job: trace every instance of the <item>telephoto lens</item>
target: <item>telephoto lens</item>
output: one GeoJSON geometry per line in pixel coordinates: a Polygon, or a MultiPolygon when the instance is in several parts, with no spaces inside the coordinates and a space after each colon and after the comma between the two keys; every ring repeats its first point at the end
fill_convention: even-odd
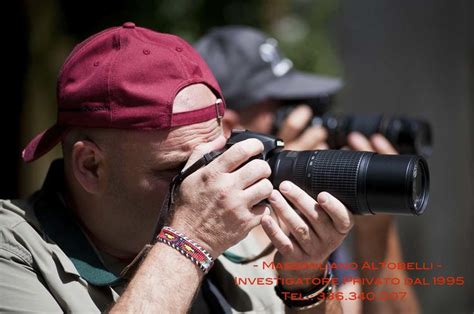
{"type": "Polygon", "coordinates": [[[360,152],[341,150],[285,151],[283,141],[270,135],[242,130],[234,130],[226,145],[225,149],[215,153],[214,158],[233,145],[241,141],[251,138],[256,138],[263,143],[264,149],[262,153],[254,158],[259,158],[267,161],[272,169],[270,180],[276,189],[282,181],[287,180],[291,181],[308,193],[311,197],[316,198],[319,193],[325,191],[331,193],[343,203],[355,214],[363,215],[380,214],[409,215],[419,215],[423,213],[428,203],[429,189],[429,170],[427,162],[422,156],[412,155],[387,155],[368,152],[360,152]]]}
{"type": "MultiPolygon", "coordinates": [[[[430,124],[425,120],[401,116],[391,116],[379,113],[367,114],[334,114],[326,111],[329,107],[329,98],[322,98],[316,102],[302,101],[311,107],[314,115],[313,119],[309,122],[307,127],[318,125],[322,126],[328,131],[328,136],[327,141],[331,149],[339,149],[347,145],[347,137],[349,133],[356,131],[361,133],[368,137],[376,133],[380,133],[387,138],[399,153],[404,154],[415,154],[420,155],[426,158],[430,157],[432,153],[432,132],[430,124]]],[[[276,111],[272,132],[276,135],[282,127],[285,120],[295,107],[294,102],[289,102],[276,111]]]]}
{"type": "Polygon", "coordinates": [[[277,188],[283,180],[290,180],[314,198],[322,191],[329,192],[343,203],[355,214],[363,215],[378,214],[411,215],[421,215],[427,206],[429,191],[429,172],[427,163],[423,157],[412,155],[385,155],[368,152],[359,152],[340,150],[325,150],[323,151],[281,151],[270,157],[268,161],[272,169],[271,183],[277,188]]]}
{"type": "Polygon", "coordinates": [[[333,149],[339,149],[347,144],[347,137],[350,132],[356,131],[361,133],[368,137],[376,133],[384,135],[401,154],[419,154],[426,158],[431,156],[432,152],[432,134],[430,124],[424,120],[404,117],[402,116],[389,116],[381,114],[374,114],[338,115],[327,113],[319,117],[313,118],[311,125],[321,125],[328,130],[328,144],[333,149]]]}

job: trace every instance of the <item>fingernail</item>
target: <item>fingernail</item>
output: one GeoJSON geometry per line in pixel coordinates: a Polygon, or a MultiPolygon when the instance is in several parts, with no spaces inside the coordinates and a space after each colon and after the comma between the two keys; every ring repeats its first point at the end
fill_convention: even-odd
{"type": "Polygon", "coordinates": [[[289,192],[291,189],[291,184],[289,182],[285,181],[281,183],[279,189],[280,187],[280,191],[285,192],[289,192]]]}
{"type": "Polygon", "coordinates": [[[277,194],[276,196],[277,191],[275,190],[273,190],[269,198],[270,201],[276,201],[276,200],[277,194]]]}
{"type": "Polygon", "coordinates": [[[321,193],[320,195],[319,193],[319,203],[323,205],[327,203],[329,199],[328,200],[328,196],[325,194],[321,193]]]}

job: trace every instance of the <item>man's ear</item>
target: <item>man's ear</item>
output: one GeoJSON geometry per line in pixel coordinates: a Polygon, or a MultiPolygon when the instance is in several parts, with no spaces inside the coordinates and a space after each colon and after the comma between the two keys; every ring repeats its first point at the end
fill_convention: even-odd
{"type": "Polygon", "coordinates": [[[101,149],[94,143],[88,140],[81,140],[74,143],[72,149],[72,168],[74,176],[79,183],[83,188],[83,189],[92,194],[97,194],[102,191],[105,174],[105,170],[104,155],[101,149]]]}
{"type": "Polygon", "coordinates": [[[240,127],[240,118],[239,114],[235,111],[231,109],[226,109],[225,114],[223,120],[224,133],[226,136],[231,133],[232,129],[240,127]]]}

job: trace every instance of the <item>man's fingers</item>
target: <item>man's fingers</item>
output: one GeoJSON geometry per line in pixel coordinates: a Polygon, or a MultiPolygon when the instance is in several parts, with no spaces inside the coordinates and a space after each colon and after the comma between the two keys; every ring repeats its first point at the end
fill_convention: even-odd
{"type": "Polygon", "coordinates": [[[371,144],[367,138],[365,136],[358,132],[353,132],[349,134],[348,139],[348,143],[351,148],[358,151],[368,151],[373,152],[374,150],[371,144]]]}
{"type": "Polygon", "coordinates": [[[288,143],[287,148],[289,150],[308,150],[315,149],[319,145],[324,144],[327,137],[327,131],[323,128],[319,126],[315,126],[307,129],[298,138],[293,141],[288,143]]]}
{"type": "Polygon", "coordinates": [[[250,208],[262,201],[266,199],[271,195],[273,190],[273,186],[268,179],[263,179],[258,182],[252,185],[243,191],[243,196],[247,201],[250,208]]]}
{"type": "Polygon", "coordinates": [[[382,154],[399,154],[396,150],[392,145],[383,135],[379,134],[375,134],[371,137],[370,141],[376,152],[382,154]]]}
{"type": "Polygon", "coordinates": [[[261,159],[254,159],[232,173],[238,176],[238,180],[240,187],[245,189],[254,183],[262,179],[269,177],[271,174],[271,169],[268,163],[261,159]]]}
{"type": "Polygon", "coordinates": [[[217,138],[210,142],[199,145],[195,147],[184,168],[185,169],[192,165],[193,164],[198,160],[203,157],[203,155],[212,151],[218,150],[223,148],[226,142],[226,138],[222,135],[221,135],[217,137],[217,138]]]}
{"type": "Polygon", "coordinates": [[[280,184],[280,190],[283,194],[307,219],[311,224],[312,228],[315,232],[321,239],[325,239],[325,234],[329,230],[328,223],[332,224],[331,219],[324,211],[316,211],[316,201],[299,187],[293,183],[289,181],[285,181],[280,184]]]}
{"type": "Polygon", "coordinates": [[[304,130],[306,126],[312,118],[312,111],[310,107],[306,105],[300,105],[294,109],[284,121],[282,126],[278,135],[283,141],[289,142],[293,140],[304,130]]]}
{"type": "Polygon", "coordinates": [[[286,255],[301,255],[302,253],[298,246],[294,244],[273,219],[270,215],[266,215],[262,217],[261,222],[263,228],[265,232],[275,247],[281,254],[286,255]]]}
{"type": "Polygon", "coordinates": [[[221,172],[231,172],[233,171],[250,158],[262,152],[264,148],[262,142],[255,138],[251,138],[237,143],[233,145],[213,162],[213,167],[217,170],[221,172]]]}
{"type": "Polygon", "coordinates": [[[262,223],[261,222],[262,217],[266,216],[270,216],[271,211],[268,205],[264,204],[259,204],[255,206],[254,206],[250,212],[249,214],[251,215],[249,226],[251,230],[252,229],[262,223]]]}
{"type": "Polygon", "coordinates": [[[312,198],[299,187],[289,181],[284,181],[280,184],[279,189],[286,198],[302,213],[309,219],[315,213],[314,208],[316,204],[316,200],[312,198]]]}
{"type": "Polygon", "coordinates": [[[330,217],[333,222],[335,228],[339,233],[343,234],[347,234],[353,226],[354,220],[353,216],[341,202],[330,194],[326,192],[322,192],[318,195],[317,200],[319,205],[330,217]]]}
{"type": "Polygon", "coordinates": [[[284,223],[288,228],[290,232],[296,239],[298,243],[305,252],[309,254],[312,250],[313,246],[313,242],[317,237],[314,231],[302,217],[294,210],[277,190],[274,190],[271,195],[269,199],[270,203],[275,211],[277,215],[284,223]]]}
{"type": "Polygon", "coordinates": [[[329,149],[329,145],[325,142],[321,143],[315,147],[315,150],[325,150],[329,149]]]}

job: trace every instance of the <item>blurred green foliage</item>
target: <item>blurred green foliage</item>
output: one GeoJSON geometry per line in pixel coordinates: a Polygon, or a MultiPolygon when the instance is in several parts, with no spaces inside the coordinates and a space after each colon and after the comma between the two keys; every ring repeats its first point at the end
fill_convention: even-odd
{"type": "Polygon", "coordinates": [[[119,25],[125,21],[133,21],[140,25],[160,31],[177,34],[191,42],[195,41],[213,27],[234,24],[249,25],[260,29],[279,40],[282,50],[292,60],[298,69],[333,75],[341,75],[342,71],[334,46],[331,42],[329,32],[329,21],[337,14],[340,7],[340,0],[231,0],[227,1],[215,0],[149,0],[131,1],[119,0],[113,1],[109,0],[99,1],[86,0],[80,1],[60,0],[64,29],[79,40],[112,25],[119,25]]]}

